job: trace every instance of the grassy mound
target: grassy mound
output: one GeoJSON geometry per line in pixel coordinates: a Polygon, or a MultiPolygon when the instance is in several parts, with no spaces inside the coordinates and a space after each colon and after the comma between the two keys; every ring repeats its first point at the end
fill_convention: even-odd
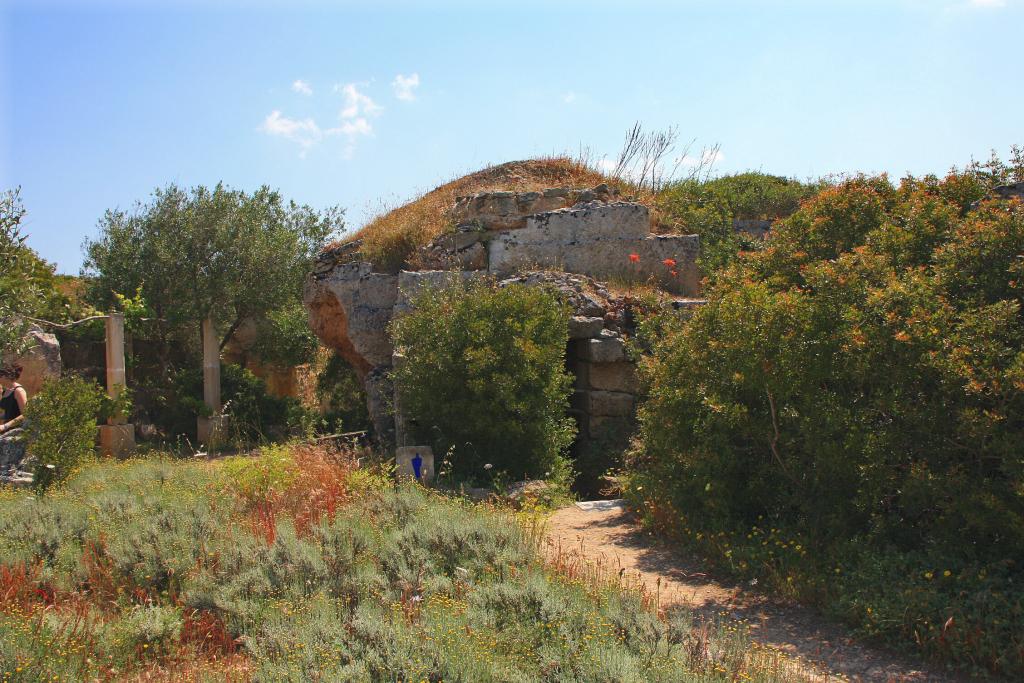
{"type": "Polygon", "coordinates": [[[510,162],[486,168],[446,183],[416,199],[375,218],[343,241],[364,240],[361,249],[363,257],[382,270],[396,271],[406,263],[415,250],[452,227],[448,214],[457,197],[488,191],[533,191],[552,187],[589,188],[604,182],[612,182],[606,176],[577,161],[564,157],[553,157],[510,162]]]}
{"type": "Polygon", "coordinates": [[[414,256],[416,250],[444,232],[453,229],[449,213],[457,197],[488,191],[534,191],[554,187],[583,189],[606,183],[617,188],[622,194],[649,206],[652,211],[654,233],[698,234],[715,254],[707,265],[715,269],[729,260],[742,245],[733,235],[732,219],[782,218],[794,212],[802,201],[814,195],[827,184],[821,181],[804,183],[797,180],[756,172],[750,172],[712,178],[693,176],[670,182],[654,191],[644,183],[635,183],[603,173],[578,160],[563,156],[510,162],[489,167],[451,181],[401,206],[382,214],[342,241],[328,245],[328,249],[361,239],[360,256],[384,272],[395,272],[404,267],[415,267],[414,256]]]}
{"type": "Polygon", "coordinates": [[[793,681],[779,655],[753,648],[730,628],[693,627],[686,612],[657,615],[649,597],[593,575],[559,573],[538,554],[538,525],[518,524],[507,513],[435,494],[413,485],[396,488],[388,479],[353,468],[337,455],[304,447],[274,447],[257,457],[197,463],[156,459],[92,465],[46,496],[34,497],[18,491],[0,491],[0,666],[7,681],[95,680],[594,681],[793,681]]]}

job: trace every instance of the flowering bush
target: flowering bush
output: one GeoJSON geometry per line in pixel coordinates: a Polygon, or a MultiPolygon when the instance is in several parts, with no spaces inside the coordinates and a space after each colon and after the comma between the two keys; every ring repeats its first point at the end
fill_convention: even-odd
{"type": "Polygon", "coordinates": [[[1020,201],[987,200],[969,209],[986,191],[977,169],[945,179],[906,180],[896,188],[884,177],[856,178],[824,191],[779,225],[762,250],[746,255],[719,276],[708,293],[709,302],[679,331],[654,342],[654,355],[644,363],[651,396],[641,410],[641,440],[631,455],[631,495],[653,517],[680,531],[735,571],[768,576],[791,592],[821,600],[875,635],[906,638],[930,652],[963,662],[978,661],[998,672],[1024,673],[1024,650],[1007,634],[1024,632],[1024,596],[1013,584],[1024,572],[1024,467],[1020,446],[1024,431],[1024,206],[1020,201]],[[765,525],[783,530],[787,540],[814,554],[793,556],[750,531],[765,525]],[[1004,593],[1006,609],[996,609],[962,593],[965,586],[1004,593]],[[947,571],[975,582],[938,581],[937,571],[947,571]],[[894,580],[897,566],[910,579],[894,580]]]}
{"type": "Polygon", "coordinates": [[[666,231],[699,234],[701,238],[701,268],[709,274],[734,260],[740,249],[754,247],[753,243],[734,232],[733,219],[777,219],[792,215],[799,207],[801,202],[811,197],[828,184],[823,181],[804,183],[797,180],[755,172],[748,172],[711,179],[691,178],[669,185],[657,195],[657,205],[661,224],[666,231]]]}

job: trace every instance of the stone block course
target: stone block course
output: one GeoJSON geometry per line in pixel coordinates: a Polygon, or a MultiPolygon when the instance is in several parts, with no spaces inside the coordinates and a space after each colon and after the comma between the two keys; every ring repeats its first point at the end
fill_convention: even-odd
{"type": "Polygon", "coordinates": [[[622,362],[618,363],[605,363],[587,364],[586,375],[589,389],[633,393],[637,393],[640,387],[635,365],[629,362],[622,362]]]}
{"type": "Polygon", "coordinates": [[[592,390],[590,391],[578,391],[574,394],[572,403],[591,417],[624,417],[632,415],[636,397],[631,393],[606,391],[592,390]]]}
{"type": "Polygon", "coordinates": [[[569,322],[569,339],[584,339],[595,338],[599,336],[604,326],[604,321],[603,317],[572,316],[569,322]]]}
{"type": "Polygon", "coordinates": [[[620,338],[611,336],[602,336],[601,338],[582,341],[578,347],[579,359],[592,363],[616,363],[625,361],[626,357],[624,344],[620,338]]]}

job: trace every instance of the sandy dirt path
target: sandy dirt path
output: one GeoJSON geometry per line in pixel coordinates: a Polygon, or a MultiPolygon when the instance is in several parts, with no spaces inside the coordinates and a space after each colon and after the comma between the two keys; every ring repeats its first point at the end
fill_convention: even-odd
{"type": "Polygon", "coordinates": [[[812,610],[796,605],[773,602],[765,596],[706,574],[698,562],[668,548],[637,527],[630,513],[619,503],[604,500],[595,509],[584,510],[575,505],[557,511],[549,521],[547,531],[549,548],[570,555],[574,553],[589,561],[599,560],[625,571],[626,576],[643,582],[651,593],[658,592],[661,606],[684,605],[709,616],[724,615],[748,622],[752,639],[781,651],[808,664],[806,670],[823,672],[826,680],[899,682],[908,681],[961,682],[969,679],[930,668],[909,658],[856,642],[846,629],[825,619],[812,610]]]}

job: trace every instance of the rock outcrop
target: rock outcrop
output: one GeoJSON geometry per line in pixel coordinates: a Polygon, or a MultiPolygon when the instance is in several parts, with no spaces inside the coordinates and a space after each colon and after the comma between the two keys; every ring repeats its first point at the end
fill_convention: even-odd
{"type": "Polygon", "coordinates": [[[60,345],[55,335],[46,332],[34,325],[27,333],[28,341],[27,350],[19,356],[4,357],[4,361],[12,361],[23,367],[21,376],[18,381],[24,386],[28,395],[33,396],[39,391],[46,380],[59,378],[62,371],[62,362],[60,345]]]}

